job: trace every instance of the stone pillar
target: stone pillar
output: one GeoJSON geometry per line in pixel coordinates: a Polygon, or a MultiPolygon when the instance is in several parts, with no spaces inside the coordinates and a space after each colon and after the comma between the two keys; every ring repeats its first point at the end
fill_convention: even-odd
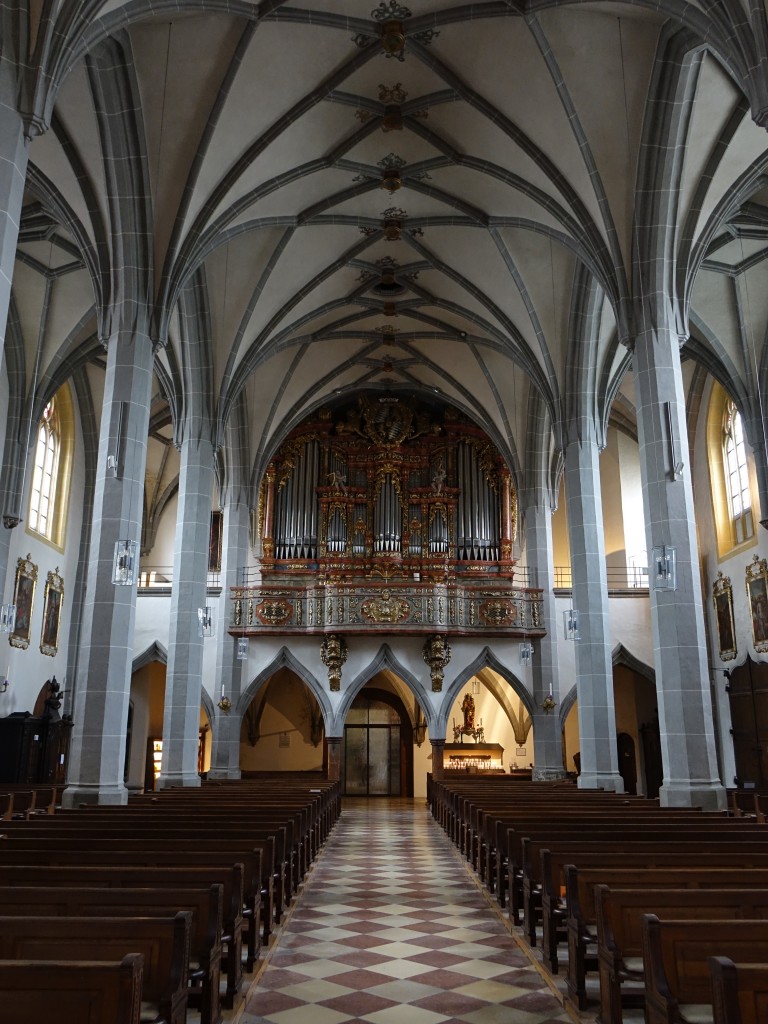
{"type": "Polygon", "coordinates": [[[657,328],[647,323],[634,342],[634,370],[638,399],[639,449],[648,556],[651,569],[651,613],[664,779],[659,798],[663,806],[698,806],[708,809],[724,808],[726,795],[718,774],[705,631],[687,429],[685,398],[677,335],[671,328],[657,328]],[[652,548],[662,545],[676,548],[677,590],[654,589],[652,548]]]}
{"type": "Polygon", "coordinates": [[[434,780],[440,780],[444,778],[444,753],[445,739],[431,739],[432,753],[432,776],[434,780]]]}
{"type": "Polygon", "coordinates": [[[120,804],[128,800],[123,778],[133,652],[133,640],[137,590],[134,586],[115,586],[112,581],[115,542],[132,538],[139,545],[153,369],[153,347],[148,334],[136,327],[116,330],[107,345],[107,364],[96,473],[92,526],[75,703],[73,710],[74,724],[67,790],[63,798],[68,807],[82,802],[120,804]],[[120,461],[117,478],[107,471],[107,455],[117,452],[120,461]],[[122,439],[118,449],[118,426],[122,421],[122,439]]]}
{"type": "MultiPolygon", "coordinates": [[[[199,787],[198,752],[204,640],[200,635],[199,609],[211,603],[207,596],[207,582],[213,466],[213,449],[210,439],[193,436],[183,442],[182,449],[172,592],[170,610],[170,628],[164,711],[162,768],[158,783],[161,788],[177,785],[199,787]]],[[[216,622],[217,633],[226,625],[216,622]]]]}
{"type": "MultiPolygon", "coordinates": [[[[5,363],[5,338],[24,189],[28,155],[23,122],[16,109],[16,85],[13,70],[6,60],[0,59],[0,371],[5,363]]],[[[17,459],[23,456],[18,440],[10,435],[15,420],[9,417],[5,444],[6,450],[3,468],[3,484],[0,495],[3,499],[3,524],[0,528],[0,603],[12,601],[12,594],[5,594],[4,589],[8,573],[8,555],[10,543],[10,531],[18,522],[18,504],[11,502],[12,508],[7,505],[9,480],[18,478],[19,472],[13,473],[8,463],[12,448],[17,459]]]]}
{"type": "Polygon", "coordinates": [[[579,612],[580,640],[575,642],[575,654],[581,765],[579,788],[602,788],[623,793],[624,789],[618,766],[606,567],[599,467],[599,450],[593,435],[569,441],[566,451],[566,497],[572,573],[572,606],[579,612]]]}
{"type": "Polygon", "coordinates": [[[768,529],[768,460],[766,456],[766,442],[761,439],[751,444],[755,466],[759,498],[759,508],[753,511],[755,518],[755,530],[757,531],[758,525],[768,529]]]}
{"type": "Polygon", "coordinates": [[[231,587],[238,585],[240,569],[247,563],[250,511],[246,503],[232,499],[224,507],[224,540],[221,577],[222,591],[219,606],[219,628],[217,634],[217,653],[216,674],[217,692],[214,696],[214,704],[219,700],[222,683],[227,696],[232,702],[232,708],[227,715],[217,708],[213,729],[213,743],[209,779],[240,778],[240,742],[241,716],[238,712],[238,704],[244,683],[248,683],[248,662],[237,659],[237,638],[230,636],[227,629],[231,616],[231,587]]]}
{"type": "Polygon", "coordinates": [[[553,556],[551,522],[551,508],[542,494],[539,500],[533,498],[525,509],[526,560],[528,571],[528,586],[542,589],[542,616],[547,635],[535,641],[532,664],[533,696],[535,708],[533,718],[534,756],[533,781],[545,781],[566,777],[566,771],[563,765],[561,724],[558,712],[546,714],[542,708],[542,701],[551,693],[559,705],[560,697],[559,668],[557,654],[557,626],[555,601],[553,587],[553,556]]]}
{"type": "Polygon", "coordinates": [[[325,751],[325,759],[326,776],[329,781],[340,781],[341,775],[341,751],[342,737],[327,737],[325,741],[326,746],[325,751]]]}

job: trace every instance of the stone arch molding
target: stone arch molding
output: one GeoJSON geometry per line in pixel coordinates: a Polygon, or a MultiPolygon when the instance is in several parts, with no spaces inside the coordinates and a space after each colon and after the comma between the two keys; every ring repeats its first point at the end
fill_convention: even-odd
{"type": "Polygon", "coordinates": [[[655,685],[656,681],[655,669],[643,662],[634,655],[620,642],[612,651],[612,666],[621,665],[635,672],[655,685]]]}
{"type": "MultiPolygon", "coordinates": [[[[655,686],[656,678],[654,669],[633,655],[622,643],[618,643],[612,652],[612,666],[622,665],[630,669],[648,680],[655,686]]],[[[577,700],[578,695],[576,685],[574,685],[563,698],[560,704],[559,719],[560,729],[564,729],[565,721],[567,717],[577,700]]]]}
{"type": "Polygon", "coordinates": [[[154,641],[140,654],[133,660],[131,673],[133,674],[150,663],[157,662],[167,666],[167,650],[160,642],[154,641]]]}
{"type": "Polygon", "coordinates": [[[489,647],[485,646],[476,658],[455,677],[444,692],[438,718],[437,731],[429,735],[442,736],[446,734],[450,709],[459,692],[473,676],[479,676],[501,705],[513,729],[517,720],[517,714],[510,701],[508,691],[492,677],[484,674],[484,670],[490,669],[503,679],[522,701],[528,716],[532,719],[535,707],[532,695],[524,684],[493,652],[489,647]]]}
{"type": "Polygon", "coordinates": [[[346,716],[355,698],[367,683],[382,671],[388,670],[401,679],[415,696],[425,717],[430,736],[443,736],[439,730],[439,717],[422,682],[397,659],[389,645],[384,643],[370,663],[360,672],[344,690],[343,698],[333,722],[334,731],[327,734],[333,736],[342,736],[346,716]]]}
{"type": "Polygon", "coordinates": [[[337,735],[328,730],[333,722],[333,710],[326,691],[318,680],[290,651],[287,647],[283,646],[272,661],[259,672],[243,691],[231,713],[241,720],[253,698],[277,671],[282,668],[287,668],[304,682],[318,701],[323,717],[327,736],[337,735]]]}

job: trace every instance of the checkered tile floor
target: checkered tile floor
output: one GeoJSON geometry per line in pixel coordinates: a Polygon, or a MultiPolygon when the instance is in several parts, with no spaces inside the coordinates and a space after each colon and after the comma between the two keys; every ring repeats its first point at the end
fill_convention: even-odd
{"type": "Polygon", "coordinates": [[[269,957],[265,969],[250,992],[240,1024],[445,1024],[561,1024],[573,1020],[491,908],[460,858],[420,801],[345,800],[342,816],[314,868],[269,957]]]}

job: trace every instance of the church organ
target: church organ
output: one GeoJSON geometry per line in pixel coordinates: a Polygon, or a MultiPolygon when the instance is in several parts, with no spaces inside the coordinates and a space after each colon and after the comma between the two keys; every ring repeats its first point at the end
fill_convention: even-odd
{"type": "Polygon", "coordinates": [[[259,586],[235,588],[231,631],[236,634],[341,628],[352,632],[375,626],[406,632],[427,632],[437,629],[540,635],[540,592],[515,587],[512,549],[517,527],[517,504],[510,473],[496,447],[478,427],[451,407],[383,394],[368,394],[349,404],[323,409],[293,432],[271,460],[261,484],[258,521],[260,568],[259,586]]]}

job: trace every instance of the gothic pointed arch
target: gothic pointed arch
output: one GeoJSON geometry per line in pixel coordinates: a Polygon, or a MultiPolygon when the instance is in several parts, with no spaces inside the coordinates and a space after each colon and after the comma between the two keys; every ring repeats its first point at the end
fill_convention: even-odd
{"type": "Polygon", "coordinates": [[[329,731],[328,724],[333,720],[333,711],[327,693],[318,680],[284,645],[272,661],[262,669],[246,687],[243,691],[232,713],[241,719],[252,700],[259,691],[279,669],[286,668],[292,672],[306,684],[317,700],[320,706],[326,726],[326,735],[335,735],[329,731]]]}
{"type": "Polygon", "coordinates": [[[655,685],[656,679],[656,675],[654,669],[633,655],[621,642],[614,647],[612,654],[612,662],[614,666],[621,665],[635,672],[648,680],[655,685]]]}
{"type": "Polygon", "coordinates": [[[489,669],[504,680],[520,699],[529,718],[532,717],[535,705],[532,696],[525,685],[489,647],[485,646],[477,657],[463,669],[459,673],[446,688],[444,701],[441,705],[437,735],[443,735],[446,730],[451,706],[462,688],[475,676],[479,676],[501,705],[513,729],[521,724],[510,700],[509,693],[488,673],[483,672],[489,669]]]}
{"type": "Polygon", "coordinates": [[[153,641],[146,649],[133,660],[132,667],[132,674],[154,661],[167,666],[167,649],[158,641],[153,641]]]}
{"type": "MultiPolygon", "coordinates": [[[[335,717],[334,725],[337,730],[329,735],[341,735],[346,716],[356,696],[376,675],[387,670],[398,677],[411,690],[419,705],[426,720],[430,735],[442,736],[433,706],[427,697],[424,683],[396,657],[388,643],[384,643],[370,663],[363,669],[345,689],[343,699],[335,717]]],[[[412,720],[411,725],[417,724],[412,720]]]]}

